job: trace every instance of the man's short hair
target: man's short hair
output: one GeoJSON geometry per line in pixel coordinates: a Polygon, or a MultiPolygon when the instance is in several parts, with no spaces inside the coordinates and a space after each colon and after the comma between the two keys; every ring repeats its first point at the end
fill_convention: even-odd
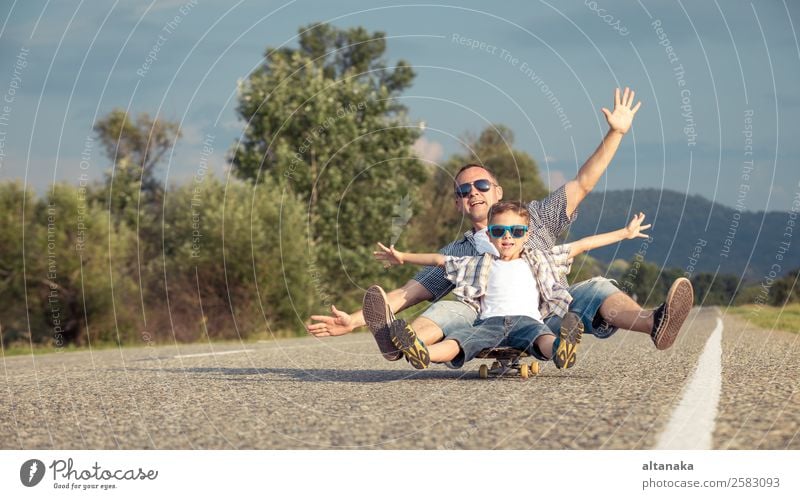
{"type": "Polygon", "coordinates": [[[480,168],[485,170],[489,175],[494,183],[498,184],[497,178],[493,171],[489,168],[481,164],[474,163],[470,163],[461,167],[458,171],[453,178],[455,183],[457,184],[456,180],[459,175],[464,171],[471,168],[480,168]]]}
{"type": "Polygon", "coordinates": [[[528,218],[529,214],[527,206],[525,203],[518,201],[502,201],[494,204],[490,209],[488,215],[488,220],[491,224],[492,219],[497,215],[508,212],[513,212],[521,217],[528,218]]]}

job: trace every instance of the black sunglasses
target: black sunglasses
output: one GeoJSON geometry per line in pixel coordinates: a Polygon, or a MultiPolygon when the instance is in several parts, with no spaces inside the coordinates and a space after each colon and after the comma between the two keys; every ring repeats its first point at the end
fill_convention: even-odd
{"type": "Polygon", "coordinates": [[[527,233],[528,227],[524,225],[515,225],[511,226],[505,225],[488,225],[488,231],[489,235],[493,238],[498,239],[503,237],[508,230],[512,237],[516,239],[524,237],[527,233]]]}
{"type": "Polygon", "coordinates": [[[483,192],[488,192],[492,186],[498,185],[493,183],[487,179],[480,179],[473,182],[469,182],[458,185],[455,192],[456,196],[464,198],[468,197],[472,189],[473,184],[478,191],[483,192]]]}

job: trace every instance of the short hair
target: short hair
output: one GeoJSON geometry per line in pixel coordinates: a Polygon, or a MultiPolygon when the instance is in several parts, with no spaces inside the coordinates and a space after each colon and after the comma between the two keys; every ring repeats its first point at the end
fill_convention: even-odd
{"type": "Polygon", "coordinates": [[[485,170],[489,175],[494,183],[498,184],[497,178],[493,171],[489,168],[481,164],[474,163],[470,163],[461,167],[456,173],[453,178],[455,184],[457,184],[456,180],[459,175],[464,171],[471,168],[480,168],[485,170]]]}
{"type": "Polygon", "coordinates": [[[494,217],[503,213],[512,212],[527,219],[529,216],[529,212],[526,204],[520,201],[502,201],[494,204],[490,209],[488,215],[488,221],[491,222],[494,217]]]}

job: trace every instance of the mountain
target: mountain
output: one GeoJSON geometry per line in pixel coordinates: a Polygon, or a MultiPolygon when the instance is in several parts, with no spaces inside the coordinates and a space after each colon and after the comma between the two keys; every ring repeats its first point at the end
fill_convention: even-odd
{"type": "Polygon", "coordinates": [[[619,229],[629,221],[633,213],[641,211],[648,215],[644,223],[652,223],[653,227],[647,231],[652,237],[652,242],[644,239],[631,240],[592,251],[590,255],[606,264],[618,258],[630,260],[639,252],[644,260],[668,268],[678,268],[691,273],[703,272],[735,274],[750,282],[760,282],[767,278],[784,275],[800,266],[800,219],[795,212],[756,212],[740,211],[715,203],[696,195],[688,195],[668,190],[638,189],[600,192],[593,192],[581,203],[577,220],[572,225],[567,239],[572,240],[594,234],[619,229]]]}

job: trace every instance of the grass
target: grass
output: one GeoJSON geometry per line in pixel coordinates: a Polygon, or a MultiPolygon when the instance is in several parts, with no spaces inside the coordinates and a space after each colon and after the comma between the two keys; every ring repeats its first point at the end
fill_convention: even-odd
{"type": "MultiPolygon", "coordinates": [[[[44,344],[30,344],[22,342],[17,342],[7,345],[3,345],[3,356],[36,355],[40,355],[61,352],[65,353],[70,352],[89,351],[89,347],[78,347],[74,345],[68,345],[59,349],[52,345],[44,344]]],[[[108,343],[109,344],[92,345],[92,350],[106,349],[116,347],[116,344],[108,343]]]]}
{"type": "MultiPolygon", "coordinates": [[[[115,342],[100,342],[94,341],[91,346],[77,346],[70,344],[58,349],[52,344],[31,344],[22,340],[2,345],[0,356],[40,355],[57,353],[82,352],[122,348],[137,348],[148,347],[147,343],[142,342],[119,345],[115,342]]],[[[303,333],[285,330],[280,330],[271,334],[266,332],[254,333],[241,340],[227,338],[223,339],[212,339],[213,345],[229,344],[233,345],[258,343],[259,341],[302,337],[307,333],[303,333]]],[[[175,345],[174,341],[166,340],[158,341],[154,339],[150,345],[155,347],[175,345]]],[[[208,340],[200,340],[195,342],[185,343],[179,343],[180,346],[205,344],[208,340]]]]}
{"type": "Polygon", "coordinates": [[[796,333],[800,333],[800,303],[794,303],[781,307],[777,307],[753,305],[746,305],[730,308],[729,312],[735,314],[757,326],[762,328],[771,330],[773,329],[796,333]]]}

